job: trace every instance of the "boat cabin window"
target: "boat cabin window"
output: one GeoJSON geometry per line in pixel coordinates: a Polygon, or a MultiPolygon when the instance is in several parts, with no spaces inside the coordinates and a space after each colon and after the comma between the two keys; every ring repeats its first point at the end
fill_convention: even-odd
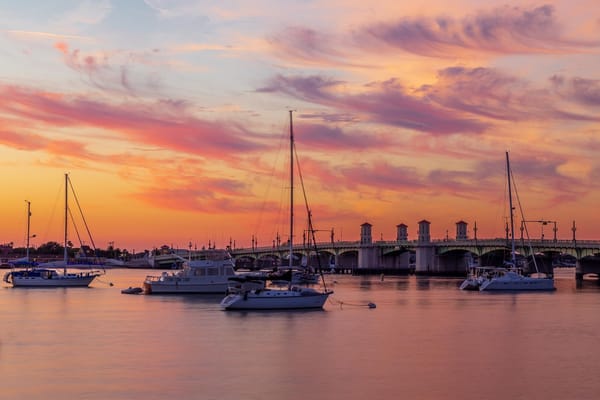
{"type": "Polygon", "coordinates": [[[212,267],[214,268],[209,268],[207,269],[208,275],[214,276],[219,275],[219,268],[217,267],[212,267]]]}
{"type": "Polygon", "coordinates": [[[197,276],[205,276],[206,274],[206,270],[203,268],[198,268],[194,270],[194,275],[197,276]]]}

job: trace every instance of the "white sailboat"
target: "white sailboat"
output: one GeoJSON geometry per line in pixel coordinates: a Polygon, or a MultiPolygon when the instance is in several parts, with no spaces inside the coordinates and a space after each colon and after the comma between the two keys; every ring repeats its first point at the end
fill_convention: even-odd
{"type": "MultiPolygon", "coordinates": [[[[65,208],[64,231],[64,259],[61,263],[63,267],[62,273],[56,269],[37,266],[20,270],[13,270],[5,274],[3,280],[15,287],[88,287],[97,276],[103,275],[103,272],[98,270],[92,270],[73,272],[67,271],[68,261],[68,255],[67,251],[68,245],[68,217],[69,213],[68,198],[68,194],[70,182],[68,174],[65,174],[65,208]]],[[[29,219],[31,214],[28,207],[28,239],[29,237],[29,219]]],[[[29,243],[27,246],[29,251],[29,243]]]]}
{"type": "MultiPolygon", "coordinates": [[[[313,288],[296,286],[291,283],[284,289],[264,288],[245,290],[226,296],[220,303],[222,309],[227,310],[271,310],[294,309],[317,309],[322,308],[326,300],[333,292],[325,288],[322,292],[313,288]]],[[[289,111],[290,123],[290,224],[289,247],[289,269],[292,270],[293,264],[294,208],[294,192],[293,188],[294,182],[294,139],[293,130],[292,111],[289,111]]],[[[309,211],[309,228],[313,232],[310,214],[309,211]]]]}
{"type": "Polygon", "coordinates": [[[527,276],[523,274],[522,269],[517,266],[516,252],[515,247],[514,220],[512,194],[511,171],[508,151],[506,153],[506,162],[508,186],[508,192],[510,212],[511,250],[511,261],[506,263],[506,268],[496,268],[489,277],[481,281],[479,288],[480,291],[548,291],[555,290],[553,277],[539,277],[527,276]]]}

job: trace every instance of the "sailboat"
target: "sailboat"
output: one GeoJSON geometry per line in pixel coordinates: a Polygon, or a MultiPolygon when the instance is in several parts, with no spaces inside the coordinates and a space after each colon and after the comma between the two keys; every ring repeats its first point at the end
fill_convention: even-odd
{"type": "MultiPolygon", "coordinates": [[[[16,271],[14,270],[5,274],[3,278],[4,282],[11,284],[14,287],[88,287],[97,276],[103,275],[103,272],[98,270],[90,270],[83,272],[67,272],[68,260],[68,255],[67,251],[68,245],[68,219],[69,213],[68,196],[70,181],[68,174],[65,174],[65,208],[64,231],[64,251],[63,268],[62,273],[56,269],[37,266],[16,271]]],[[[29,219],[31,214],[28,208],[28,239],[29,237],[29,219]]]]}
{"type": "MultiPolygon", "coordinates": [[[[223,310],[273,310],[296,309],[318,309],[322,308],[326,300],[334,292],[326,289],[321,291],[311,287],[303,287],[295,285],[291,283],[285,288],[260,288],[240,291],[236,293],[230,294],[221,301],[220,305],[223,310]]],[[[294,142],[292,111],[289,111],[290,125],[290,224],[289,247],[289,270],[292,270],[293,258],[294,211],[294,142]]],[[[309,212],[309,228],[313,233],[310,210],[309,212]]]]}
{"type": "Polygon", "coordinates": [[[511,251],[511,260],[505,264],[505,268],[496,268],[491,275],[480,283],[479,288],[480,291],[548,291],[555,290],[553,278],[548,276],[540,277],[527,276],[523,274],[522,269],[517,266],[516,252],[515,247],[514,222],[511,175],[512,173],[510,166],[509,155],[506,151],[506,162],[509,204],[510,210],[511,251]]]}

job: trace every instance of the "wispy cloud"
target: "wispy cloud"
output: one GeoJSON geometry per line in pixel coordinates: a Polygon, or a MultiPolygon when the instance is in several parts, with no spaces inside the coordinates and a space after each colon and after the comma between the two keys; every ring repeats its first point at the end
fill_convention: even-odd
{"type": "Polygon", "coordinates": [[[553,53],[569,53],[600,46],[600,41],[571,39],[564,36],[562,27],[556,18],[554,7],[549,4],[534,8],[526,8],[506,6],[489,11],[483,11],[460,20],[442,16],[435,18],[424,17],[420,18],[408,17],[395,22],[373,23],[360,30],[356,37],[357,42],[369,47],[379,44],[398,48],[409,52],[427,56],[444,57],[454,57],[464,51],[510,54],[553,53]]]}
{"type": "Polygon", "coordinates": [[[437,16],[405,17],[397,20],[391,19],[371,22],[336,33],[329,33],[308,27],[294,26],[281,29],[267,37],[274,53],[286,61],[301,62],[305,65],[364,67],[377,64],[379,54],[384,53],[387,58],[396,59],[402,55],[393,52],[394,49],[422,56],[454,59],[465,56],[493,56],[521,54],[569,54],[586,52],[600,48],[600,40],[570,37],[557,17],[553,6],[548,4],[537,7],[506,6],[477,12],[462,18],[441,15],[437,16]],[[361,62],[355,62],[360,56],[361,62]]]}
{"type": "Polygon", "coordinates": [[[555,76],[547,86],[537,86],[532,83],[491,68],[476,68],[450,67],[439,71],[437,82],[409,90],[396,79],[366,84],[362,93],[338,89],[344,86],[344,82],[318,76],[276,76],[264,87],[258,90],[266,92],[277,91],[301,100],[321,104],[345,113],[346,119],[375,122],[433,134],[480,133],[487,129],[496,121],[540,121],[549,119],[580,121],[600,121],[593,108],[587,109],[574,107],[577,103],[589,106],[600,105],[600,81],[578,78],[569,79],[555,76]]]}
{"type": "Polygon", "coordinates": [[[1,99],[0,104],[0,114],[9,114],[13,118],[22,118],[30,120],[35,127],[41,123],[59,128],[72,127],[84,127],[110,130],[136,143],[169,149],[211,158],[226,159],[241,151],[259,151],[262,147],[257,136],[239,124],[201,120],[187,113],[185,102],[165,100],[148,103],[124,103],[113,105],[109,103],[78,96],[39,91],[13,86],[0,86],[1,99]]]}
{"type": "Polygon", "coordinates": [[[560,75],[555,75],[550,79],[556,92],[563,98],[577,102],[587,106],[591,106],[596,107],[600,106],[600,79],[589,79],[576,77],[572,78],[568,78],[560,75]]]}
{"type": "Polygon", "coordinates": [[[67,42],[59,41],[54,44],[55,49],[62,53],[65,64],[70,68],[86,78],[87,82],[95,88],[115,94],[135,96],[149,92],[155,92],[161,86],[155,74],[146,70],[140,71],[140,67],[151,67],[158,63],[155,58],[158,51],[154,50],[146,52],[111,52],[105,51],[86,53],[78,49],[71,50],[67,42]]]}
{"type": "Polygon", "coordinates": [[[62,40],[82,40],[89,41],[93,39],[88,36],[75,35],[69,34],[64,34],[48,32],[31,31],[15,30],[9,30],[5,31],[7,35],[27,39],[39,39],[62,40]]]}
{"type": "Polygon", "coordinates": [[[431,101],[417,92],[406,89],[399,82],[394,79],[382,82],[374,82],[364,87],[365,91],[361,93],[345,93],[339,94],[335,89],[343,83],[316,76],[306,77],[295,76],[287,77],[279,75],[273,78],[263,91],[279,91],[303,100],[317,103],[362,116],[361,119],[434,134],[448,134],[462,132],[481,133],[487,125],[458,112],[447,109],[431,101]]]}
{"type": "Polygon", "coordinates": [[[369,63],[361,63],[351,59],[350,54],[339,45],[340,38],[334,35],[319,31],[310,28],[298,26],[285,28],[267,37],[267,41],[276,55],[288,61],[300,62],[304,64],[322,67],[326,65],[335,66],[367,66],[369,63]]]}

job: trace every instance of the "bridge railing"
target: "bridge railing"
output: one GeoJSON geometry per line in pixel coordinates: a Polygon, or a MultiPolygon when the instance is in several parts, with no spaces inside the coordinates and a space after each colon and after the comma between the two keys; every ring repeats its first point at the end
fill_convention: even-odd
{"type": "MultiPolygon", "coordinates": [[[[518,238],[515,240],[517,247],[550,248],[593,249],[600,249],[600,240],[573,240],[533,239],[524,239],[518,238]]],[[[506,238],[485,238],[481,239],[465,239],[461,240],[451,239],[435,239],[427,243],[434,245],[457,247],[484,246],[504,246],[508,245],[506,238]]],[[[263,246],[251,248],[241,248],[231,249],[232,254],[273,253],[286,253],[290,248],[286,245],[278,246],[263,246]]],[[[358,241],[338,241],[336,242],[319,242],[315,244],[318,249],[335,249],[354,248],[358,250],[363,245],[358,241]]],[[[385,247],[408,247],[415,248],[421,243],[416,240],[398,241],[375,241],[370,245],[385,247]]],[[[293,246],[295,251],[306,251],[314,249],[315,245],[309,246],[302,244],[297,244],[293,246]]]]}

